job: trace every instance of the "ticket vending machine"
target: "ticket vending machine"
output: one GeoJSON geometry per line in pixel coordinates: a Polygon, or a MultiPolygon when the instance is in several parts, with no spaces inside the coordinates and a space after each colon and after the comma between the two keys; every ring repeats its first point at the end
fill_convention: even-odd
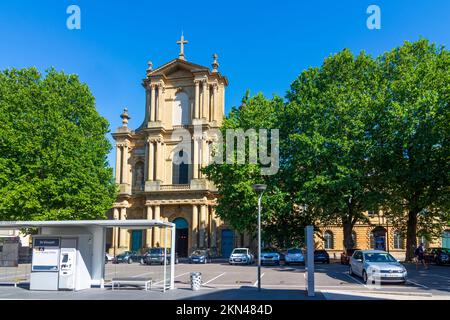
{"type": "Polygon", "coordinates": [[[72,245],[68,245],[72,247],[67,247],[64,240],[73,240],[71,239],[63,239],[62,243],[62,247],[60,253],[60,266],[59,273],[58,290],[75,290],[76,271],[77,261],[77,257],[76,240],[74,240],[72,245]]]}

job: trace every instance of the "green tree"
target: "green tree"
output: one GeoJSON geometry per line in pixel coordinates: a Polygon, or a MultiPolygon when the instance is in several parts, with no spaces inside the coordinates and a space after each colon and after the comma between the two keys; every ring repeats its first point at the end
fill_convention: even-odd
{"type": "MultiPolygon", "coordinates": [[[[237,163],[237,151],[234,152],[235,157],[232,163],[226,162],[224,157],[224,163],[214,163],[203,169],[208,179],[212,181],[218,189],[218,205],[216,209],[218,216],[227,221],[239,233],[247,232],[255,233],[257,225],[257,196],[251,186],[257,183],[267,183],[268,188],[264,195],[262,203],[263,208],[262,212],[263,240],[270,242],[285,242],[286,229],[280,226],[281,220],[279,219],[281,212],[289,212],[285,200],[285,193],[276,185],[272,181],[274,176],[261,176],[261,165],[249,163],[248,139],[246,139],[245,157],[247,161],[243,164],[237,163]]],[[[249,129],[257,130],[262,129],[272,129],[278,110],[283,103],[279,97],[268,100],[261,93],[249,99],[248,92],[243,101],[242,107],[233,108],[225,119],[221,129],[221,134],[223,138],[223,154],[225,155],[228,129],[242,129],[244,132],[249,129]]],[[[219,150],[215,150],[215,157],[219,150]]]]}
{"type": "Polygon", "coordinates": [[[384,91],[383,103],[377,105],[377,117],[371,131],[376,147],[373,154],[376,159],[379,182],[378,188],[385,194],[385,204],[394,219],[406,221],[407,249],[407,259],[411,261],[417,242],[417,231],[428,237],[442,233],[442,224],[448,224],[450,205],[450,124],[450,52],[443,47],[439,47],[424,39],[411,43],[405,41],[404,45],[386,53],[379,58],[380,72],[387,85],[384,91]]]}
{"type": "Polygon", "coordinates": [[[383,82],[378,77],[376,61],[363,52],[355,58],[349,50],[345,50],[326,59],[321,67],[305,70],[293,83],[287,95],[288,102],[278,118],[278,127],[282,130],[280,135],[282,162],[280,176],[284,181],[284,190],[293,196],[295,203],[305,206],[303,213],[310,220],[318,222],[322,225],[329,223],[339,223],[343,224],[344,247],[353,248],[352,229],[357,222],[366,219],[363,212],[371,209],[379,202],[379,195],[372,185],[373,178],[371,160],[372,140],[369,133],[369,126],[373,117],[372,107],[381,99],[383,82]]]}
{"type": "Polygon", "coordinates": [[[106,137],[109,129],[107,120],[100,116],[95,108],[95,100],[87,85],[81,83],[76,75],[69,75],[50,69],[44,77],[34,68],[20,70],[11,69],[0,72],[0,220],[69,220],[106,218],[106,212],[112,205],[116,192],[111,169],[107,163],[107,155],[111,148],[110,144],[106,137]]]}

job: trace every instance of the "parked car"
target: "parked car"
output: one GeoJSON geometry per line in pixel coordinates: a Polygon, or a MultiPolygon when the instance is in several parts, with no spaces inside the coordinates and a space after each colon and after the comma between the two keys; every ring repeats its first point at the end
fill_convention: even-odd
{"type": "Polygon", "coordinates": [[[438,265],[449,264],[450,262],[450,249],[442,248],[434,248],[430,249],[426,249],[424,256],[426,262],[431,263],[435,263],[438,265]]]}
{"type": "Polygon", "coordinates": [[[261,265],[268,264],[280,265],[280,255],[276,249],[275,248],[267,247],[268,248],[264,248],[261,252],[261,265]]]}
{"type": "Polygon", "coordinates": [[[234,248],[229,258],[229,263],[230,265],[237,264],[253,264],[255,258],[248,248],[234,248]]]}
{"type": "MultiPolygon", "coordinates": [[[[170,264],[171,260],[171,252],[170,248],[166,248],[166,253],[163,252],[165,248],[161,247],[156,247],[154,248],[150,248],[146,250],[146,252],[142,255],[141,259],[141,263],[144,264],[150,265],[155,264],[159,264],[163,265],[164,263],[164,255],[166,255],[166,264],[170,264]]],[[[178,262],[178,255],[176,252],[175,257],[175,264],[179,263],[178,262]]]]}
{"type": "Polygon", "coordinates": [[[315,250],[314,253],[314,262],[320,262],[329,264],[330,262],[329,254],[325,251],[327,250],[315,250]]]}
{"type": "Polygon", "coordinates": [[[196,251],[195,249],[189,257],[189,263],[203,263],[205,264],[209,262],[210,264],[212,260],[209,250],[201,249],[197,249],[196,251]]]}
{"type": "Polygon", "coordinates": [[[350,275],[356,275],[363,278],[364,283],[367,283],[369,279],[369,274],[373,282],[377,281],[384,282],[396,282],[405,283],[407,279],[407,272],[404,266],[399,263],[394,257],[385,251],[377,250],[356,250],[350,259],[349,271],[350,275]]]}
{"type": "Polygon", "coordinates": [[[342,251],[340,258],[341,264],[345,265],[349,265],[349,262],[351,257],[356,250],[361,250],[359,249],[346,249],[343,253],[342,251]]]}
{"type": "Polygon", "coordinates": [[[301,249],[299,248],[291,248],[289,249],[288,249],[286,254],[285,257],[285,265],[288,265],[296,263],[303,264],[305,264],[305,261],[304,256],[301,249]]]}
{"type": "Polygon", "coordinates": [[[140,261],[140,255],[135,251],[125,251],[115,257],[114,256],[113,263],[126,263],[131,264],[132,262],[136,262],[140,261]]]}

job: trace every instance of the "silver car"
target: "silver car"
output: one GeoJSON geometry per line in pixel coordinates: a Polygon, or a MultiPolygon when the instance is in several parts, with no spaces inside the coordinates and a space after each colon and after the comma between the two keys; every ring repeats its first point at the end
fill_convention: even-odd
{"type": "Polygon", "coordinates": [[[404,266],[391,255],[385,251],[375,250],[356,250],[350,259],[349,275],[356,275],[363,278],[364,283],[368,283],[368,281],[375,284],[375,281],[384,282],[396,282],[405,283],[407,279],[407,272],[404,266]]]}
{"type": "Polygon", "coordinates": [[[305,261],[304,256],[301,249],[299,248],[292,248],[288,249],[286,254],[285,257],[285,265],[294,264],[294,263],[305,264],[305,261]]]}
{"type": "Polygon", "coordinates": [[[229,263],[230,265],[237,264],[253,264],[254,260],[254,256],[253,255],[248,248],[234,248],[229,258],[229,263]]]}

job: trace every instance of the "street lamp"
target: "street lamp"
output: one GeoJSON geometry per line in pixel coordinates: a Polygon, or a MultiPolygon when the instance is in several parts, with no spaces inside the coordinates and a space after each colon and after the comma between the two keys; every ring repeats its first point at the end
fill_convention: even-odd
{"type": "Polygon", "coordinates": [[[262,184],[254,184],[252,187],[254,191],[258,194],[258,270],[257,274],[258,284],[258,291],[262,290],[261,289],[261,202],[262,196],[267,187],[266,185],[262,184]]]}

